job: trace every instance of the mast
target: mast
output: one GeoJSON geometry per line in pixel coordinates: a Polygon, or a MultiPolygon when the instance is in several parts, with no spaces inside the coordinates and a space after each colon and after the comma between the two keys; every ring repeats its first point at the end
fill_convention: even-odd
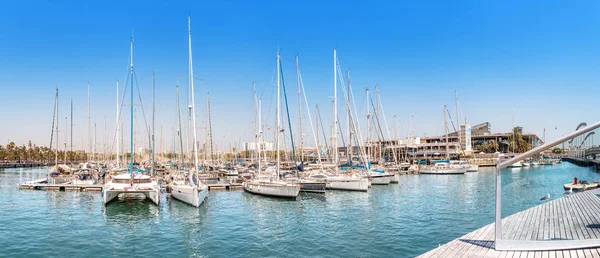
{"type": "Polygon", "coordinates": [[[302,165],[303,163],[304,154],[303,149],[303,142],[302,121],[302,113],[301,92],[300,71],[299,69],[298,56],[297,54],[296,57],[296,66],[297,76],[298,96],[298,101],[299,121],[299,125],[300,145],[300,161],[302,165]]]}
{"type": "Polygon", "coordinates": [[[56,143],[55,160],[55,164],[57,167],[58,163],[58,159],[59,143],[59,137],[58,133],[59,123],[59,119],[58,100],[59,102],[58,93],[58,88],[56,88],[56,98],[55,105],[56,115],[55,113],[56,119],[56,125],[55,129],[56,133],[56,143]]]}
{"type": "Polygon", "coordinates": [[[185,166],[184,165],[183,154],[183,140],[181,130],[181,122],[180,109],[179,98],[178,85],[176,85],[176,103],[177,107],[176,108],[177,112],[178,124],[177,136],[179,139],[179,149],[180,153],[179,158],[181,161],[181,167],[185,166]]]}
{"type": "Polygon", "coordinates": [[[133,115],[134,115],[133,108],[134,89],[133,85],[134,81],[134,77],[133,73],[134,71],[133,56],[133,46],[134,42],[132,36],[130,43],[130,78],[131,82],[130,101],[130,160],[128,168],[130,172],[131,178],[131,185],[133,185],[134,180],[133,167],[134,153],[133,140],[134,142],[133,135],[134,122],[133,115]]]}
{"type": "Polygon", "coordinates": [[[279,180],[280,170],[280,144],[279,140],[280,128],[280,83],[281,79],[280,72],[280,53],[278,50],[277,55],[277,65],[276,63],[277,69],[277,94],[276,115],[276,132],[275,130],[276,138],[276,172],[277,178],[275,179],[279,180]]]}
{"type": "MultiPolygon", "coordinates": [[[[257,134],[258,132],[257,113],[257,104],[256,87],[256,83],[254,82],[252,82],[253,86],[253,93],[254,97],[253,101],[254,111],[254,120],[253,120],[255,124],[254,125],[254,140],[253,138],[254,143],[253,143],[256,148],[257,138],[258,138],[257,134]]],[[[254,151],[252,151],[251,154],[251,164],[254,164],[254,151]]]]}
{"type": "MultiPolygon", "coordinates": [[[[190,16],[188,16],[188,33],[189,55],[189,81],[191,92],[190,91],[191,97],[191,111],[193,127],[193,135],[194,143],[193,141],[194,165],[194,170],[197,174],[198,167],[197,140],[196,120],[194,98],[194,82],[193,69],[192,56],[191,37],[191,33],[190,16]]],[[[190,173],[190,182],[195,185],[191,177],[191,170],[190,173]]]]}
{"type": "Polygon", "coordinates": [[[116,149],[116,167],[120,169],[120,141],[118,137],[119,137],[120,133],[120,128],[119,124],[120,120],[119,103],[119,82],[117,79],[116,84],[116,92],[117,90],[116,99],[116,132],[117,136],[116,149]]]}
{"type": "MultiPolygon", "coordinates": [[[[353,164],[352,157],[352,137],[351,122],[352,124],[351,118],[352,114],[350,107],[348,107],[347,114],[347,124],[348,138],[348,142],[346,150],[348,158],[348,160],[351,166],[353,164]]],[[[350,73],[350,69],[347,69],[347,82],[348,84],[347,89],[348,87],[347,94],[347,101],[350,102],[351,98],[351,86],[350,73]]]]}
{"type": "Polygon", "coordinates": [[[213,164],[214,160],[213,144],[212,135],[212,126],[210,110],[210,94],[211,93],[207,92],[207,120],[208,122],[207,129],[209,139],[210,153],[210,164],[213,164]]]}
{"type": "Polygon", "coordinates": [[[257,173],[261,173],[261,158],[262,140],[262,128],[261,124],[262,124],[261,118],[262,106],[262,101],[260,98],[258,101],[258,164],[257,173]]]}
{"type": "Polygon", "coordinates": [[[64,164],[67,164],[67,148],[68,130],[67,132],[68,124],[68,118],[69,117],[65,116],[65,133],[64,150],[64,164]]]}
{"type": "Polygon", "coordinates": [[[319,119],[318,104],[316,104],[315,107],[315,111],[316,129],[316,143],[315,141],[316,146],[316,150],[319,155],[319,162],[322,162],[320,155],[320,151],[319,136],[319,119]]]}
{"type": "MultiPolygon", "coordinates": [[[[70,122],[71,127],[70,134],[70,150],[73,155],[73,101],[71,98],[71,111],[70,122]]],[[[71,162],[72,164],[72,159],[71,162]]],[[[73,156],[74,158],[74,155],[73,156]]]]}
{"type": "Polygon", "coordinates": [[[332,137],[334,142],[333,146],[334,148],[333,152],[334,156],[335,172],[338,173],[338,141],[337,136],[338,120],[337,115],[338,117],[337,108],[337,53],[335,47],[334,49],[334,63],[333,67],[334,77],[334,90],[333,111],[333,117],[334,121],[333,130],[333,137],[332,137]]]}
{"type": "Polygon", "coordinates": [[[152,120],[151,141],[151,175],[154,175],[155,163],[155,158],[154,154],[155,150],[155,133],[154,135],[155,129],[155,79],[155,74],[153,71],[152,76],[152,120]]]}
{"type": "Polygon", "coordinates": [[[379,98],[378,83],[375,87],[376,99],[376,105],[373,109],[375,119],[374,124],[378,142],[377,147],[378,147],[377,152],[378,156],[378,161],[382,161],[382,157],[381,140],[384,140],[383,139],[383,135],[379,121],[379,106],[380,106],[379,102],[379,98]],[[375,125],[375,121],[378,123],[376,127],[375,125]],[[381,139],[379,136],[381,132],[381,139]],[[379,131],[377,128],[378,127],[379,131]]]}
{"type": "Polygon", "coordinates": [[[366,102],[367,124],[367,135],[366,140],[367,154],[369,161],[371,158],[371,153],[370,138],[371,134],[370,131],[371,123],[370,121],[371,117],[369,105],[370,92],[368,88],[366,90],[366,102]]]}
{"type": "MultiPolygon", "coordinates": [[[[90,82],[88,81],[88,122],[88,152],[90,153],[92,152],[91,137],[91,103],[90,86],[90,82]]],[[[88,163],[89,161],[89,157],[90,157],[88,153],[88,163]]]]}
{"type": "MultiPolygon", "coordinates": [[[[456,125],[458,129],[457,130],[457,135],[459,150],[462,151],[461,139],[460,135],[460,120],[458,114],[459,116],[458,105],[458,99],[457,92],[455,89],[455,99],[456,117],[457,125],[456,125]]],[[[465,140],[466,142],[466,139],[465,140]]]]}
{"type": "Polygon", "coordinates": [[[448,106],[444,105],[444,124],[445,130],[446,148],[446,159],[449,159],[449,152],[448,133],[447,118],[446,120],[447,107],[448,106]]]}

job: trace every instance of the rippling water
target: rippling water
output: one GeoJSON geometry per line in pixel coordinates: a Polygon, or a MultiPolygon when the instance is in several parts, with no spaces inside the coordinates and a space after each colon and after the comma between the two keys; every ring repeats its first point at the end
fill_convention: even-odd
{"type": "MultiPolygon", "coordinates": [[[[495,177],[492,169],[461,175],[414,175],[402,176],[399,185],[373,186],[368,193],[333,191],[323,194],[301,194],[297,201],[283,200],[251,195],[241,191],[218,191],[210,193],[205,205],[199,209],[188,206],[164,196],[159,208],[149,202],[115,202],[104,208],[99,193],[18,190],[17,183],[41,177],[46,169],[0,169],[0,256],[76,257],[157,256],[190,257],[413,257],[492,222],[494,218],[495,177]]],[[[550,192],[552,199],[561,197],[564,191],[561,185],[572,180],[574,176],[591,181],[600,179],[600,175],[590,169],[564,163],[559,165],[503,171],[503,215],[507,216],[541,203],[538,199],[550,192]]]]}

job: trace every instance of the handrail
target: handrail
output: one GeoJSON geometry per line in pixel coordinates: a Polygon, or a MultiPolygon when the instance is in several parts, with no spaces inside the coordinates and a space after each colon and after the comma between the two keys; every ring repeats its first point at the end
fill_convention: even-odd
{"type": "Polygon", "coordinates": [[[496,168],[499,170],[507,167],[517,162],[524,160],[542,152],[548,149],[561,143],[594,130],[600,127],[600,121],[593,124],[582,128],[571,133],[561,137],[551,142],[544,144],[526,152],[518,155],[512,158],[497,164],[496,168]]]}
{"type": "Polygon", "coordinates": [[[546,143],[531,150],[500,163],[496,164],[496,192],[495,215],[495,239],[494,248],[498,251],[532,251],[555,250],[562,250],[600,247],[600,239],[568,240],[510,240],[502,239],[502,198],[501,179],[502,175],[501,170],[515,163],[533,156],[541,152],[566,141],[587,133],[600,127],[600,121],[591,125],[583,127],[581,123],[577,130],[548,143],[546,143]]]}

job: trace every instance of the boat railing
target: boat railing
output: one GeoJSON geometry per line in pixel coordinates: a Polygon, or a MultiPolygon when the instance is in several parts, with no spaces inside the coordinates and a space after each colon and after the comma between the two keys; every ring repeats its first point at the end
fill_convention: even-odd
{"type": "Polygon", "coordinates": [[[560,250],[567,250],[587,248],[595,248],[600,247],[600,239],[560,240],[514,240],[502,239],[502,214],[501,210],[502,206],[501,174],[501,170],[511,165],[532,157],[546,150],[579,136],[594,130],[600,127],[600,121],[584,127],[578,127],[577,130],[561,137],[555,140],[544,144],[526,152],[501,162],[496,165],[496,189],[495,222],[495,250],[502,251],[537,251],[560,250]]]}

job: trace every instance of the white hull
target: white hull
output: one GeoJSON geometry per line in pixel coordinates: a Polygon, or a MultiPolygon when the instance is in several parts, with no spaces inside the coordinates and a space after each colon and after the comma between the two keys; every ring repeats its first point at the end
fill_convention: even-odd
{"type": "Polygon", "coordinates": [[[462,174],[466,173],[466,168],[451,168],[439,169],[435,167],[430,167],[432,168],[428,168],[419,170],[419,173],[422,174],[436,174],[440,175],[447,174],[462,174]]]}
{"type": "Polygon", "coordinates": [[[467,172],[478,172],[478,165],[474,164],[469,164],[469,166],[466,171],[467,172]]]}
{"type": "Polygon", "coordinates": [[[391,179],[390,183],[399,183],[400,179],[400,175],[397,173],[395,173],[391,179]]]}
{"type": "Polygon", "coordinates": [[[106,205],[116,198],[127,200],[129,199],[134,200],[145,199],[149,199],[158,206],[160,204],[161,187],[147,175],[138,175],[132,176],[135,178],[133,186],[131,184],[131,174],[126,173],[115,176],[103,186],[102,191],[103,203],[106,205]]]}
{"type": "Polygon", "coordinates": [[[327,188],[330,189],[335,190],[358,191],[368,191],[369,183],[368,178],[361,178],[341,177],[328,177],[327,180],[327,188]]]}
{"type": "Polygon", "coordinates": [[[171,184],[170,189],[171,187],[171,197],[178,200],[198,208],[202,204],[208,194],[208,187],[205,185],[197,186],[181,185],[171,184]]]}
{"type": "Polygon", "coordinates": [[[255,194],[274,197],[291,198],[296,198],[300,191],[301,186],[298,184],[291,184],[283,182],[272,182],[252,181],[248,181],[243,183],[244,190],[250,193],[255,194]]]}
{"type": "Polygon", "coordinates": [[[127,200],[149,199],[158,206],[160,202],[160,189],[141,190],[137,190],[111,189],[104,189],[103,192],[103,201],[105,205],[106,205],[112,201],[116,198],[127,200]]]}
{"type": "Polygon", "coordinates": [[[372,175],[371,178],[371,184],[374,185],[386,185],[390,184],[393,175],[389,175],[385,174],[387,175],[372,175]]]}

